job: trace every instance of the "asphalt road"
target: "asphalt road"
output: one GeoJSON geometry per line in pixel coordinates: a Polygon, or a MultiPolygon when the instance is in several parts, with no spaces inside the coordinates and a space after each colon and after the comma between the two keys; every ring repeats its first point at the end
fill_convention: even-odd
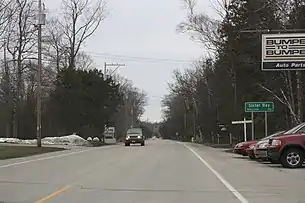
{"type": "Polygon", "coordinates": [[[274,165],[247,160],[241,157],[215,149],[195,144],[183,144],[172,141],[162,140],[150,140],[145,147],[137,146],[126,147],[122,145],[110,146],[98,148],[74,148],[70,150],[24,158],[11,160],[0,161],[0,202],[11,203],[83,203],[87,202],[94,203],[185,203],[220,203],[224,202],[229,203],[300,203],[305,202],[305,169],[299,169],[293,170],[283,169],[278,165],[274,165]]]}

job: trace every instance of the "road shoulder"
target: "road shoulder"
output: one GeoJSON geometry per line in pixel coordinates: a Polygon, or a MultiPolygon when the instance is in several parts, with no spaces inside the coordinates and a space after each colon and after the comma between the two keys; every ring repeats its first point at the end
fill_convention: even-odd
{"type": "Polygon", "coordinates": [[[186,144],[193,149],[202,157],[237,190],[247,199],[252,203],[270,202],[284,203],[289,202],[297,202],[305,199],[304,189],[305,185],[304,181],[305,177],[304,169],[291,170],[283,169],[280,165],[261,163],[257,163],[257,161],[253,161],[248,158],[230,153],[224,152],[221,150],[212,148],[198,144],[186,144]]]}

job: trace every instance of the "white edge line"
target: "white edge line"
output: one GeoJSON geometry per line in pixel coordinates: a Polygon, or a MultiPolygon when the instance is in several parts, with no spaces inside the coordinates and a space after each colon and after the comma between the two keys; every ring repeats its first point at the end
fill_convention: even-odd
{"type": "Polygon", "coordinates": [[[242,203],[249,203],[247,199],[240,194],[231,184],[220,175],[217,171],[213,169],[211,165],[206,161],[196,152],[190,147],[185,144],[182,144],[187,148],[209,169],[223,184],[238,200],[242,203]]]}
{"type": "MultiPolygon", "coordinates": [[[[33,162],[42,161],[56,158],[72,155],[81,153],[89,151],[93,151],[99,149],[105,149],[105,147],[101,147],[103,148],[98,148],[82,150],[80,151],[67,153],[59,155],[52,156],[48,157],[41,158],[30,160],[18,162],[13,163],[4,165],[0,165],[0,169],[3,168],[5,168],[18,165],[25,164],[33,162]]],[[[107,148],[111,148],[113,147],[109,147],[107,148]]]]}

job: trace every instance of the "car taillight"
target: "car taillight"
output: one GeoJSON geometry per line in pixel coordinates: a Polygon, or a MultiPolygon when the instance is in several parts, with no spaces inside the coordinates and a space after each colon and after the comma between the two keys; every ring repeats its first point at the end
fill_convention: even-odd
{"type": "Polygon", "coordinates": [[[281,145],[281,141],[279,140],[273,140],[271,145],[274,146],[280,146],[281,145]]]}

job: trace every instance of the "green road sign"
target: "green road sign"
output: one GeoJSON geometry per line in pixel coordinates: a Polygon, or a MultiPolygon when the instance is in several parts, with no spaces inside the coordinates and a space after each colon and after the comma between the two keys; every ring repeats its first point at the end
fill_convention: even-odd
{"type": "Polygon", "coordinates": [[[246,102],[245,105],[245,112],[274,112],[274,103],[272,102],[246,102]]]}

